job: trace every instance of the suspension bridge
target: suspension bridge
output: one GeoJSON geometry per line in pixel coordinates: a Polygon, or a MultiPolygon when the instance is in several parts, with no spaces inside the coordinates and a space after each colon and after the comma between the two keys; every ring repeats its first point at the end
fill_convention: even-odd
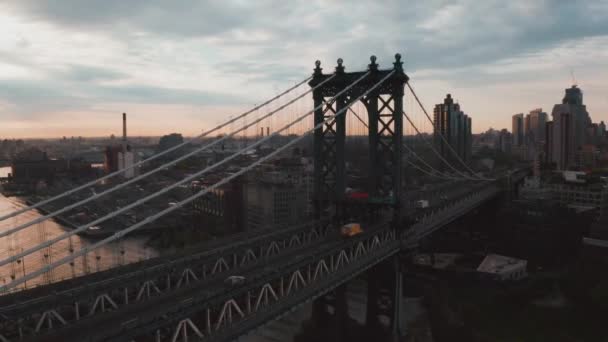
{"type": "Polygon", "coordinates": [[[398,53],[389,69],[381,69],[372,55],[366,71],[348,72],[340,58],[332,73],[324,73],[320,62],[316,61],[313,74],[272,98],[190,139],[128,167],[23,208],[1,215],[0,221],[7,221],[93,188],[103,182],[111,185],[65,206],[0,232],[0,241],[11,242],[22,231],[30,230],[99,199],[112,195],[196,155],[238,138],[242,145],[219,160],[168,185],[163,185],[129,203],[57,236],[39,241],[23,242],[20,251],[12,249],[0,255],[0,266],[14,265],[33,255],[44,253],[45,263],[28,272],[13,273],[9,282],[2,286],[0,300],[0,341],[226,341],[236,339],[310,302],[313,306],[313,319],[319,326],[334,316],[338,339],[345,336],[345,312],[344,287],[355,277],[368,276],[367,325],[372,328],[380,325],[380,316],[388,317],[391,335],[396,341],[402,333],[400,300],[403,286],[403,257],[416,250],[421,240],[503,193],[512,191],[529,171],[523,168],[505,174],[479,175],[467,164],[440,134],[451,154],[449,158],[439,152],[426,132],[433,123],[404,70],[398,53]],[[129,234],[183,207],[288,151],[312,136],[313,145],[313,213],[307,222],[287,227],[247,231],[216,240],[205,245],[127,265],[121,263],[108,269],[26,289],[23,285],[61,268],[76,268],[81,260],[101,248],[117,244],[129,234]],[[231,162],[277,137],[287,137],[270,152],[248,160],[248,164],[176,202],[92,244],[75,248],[71,242],[74,235],[141,207],[215,171],[225,169],[231,162]],[[345,197],[348,177],[345,155],[346,141],[353,136],[367,136],[369,165],[367,172],[367,199],[354,204],[345,197]],[[359,212],[366,211],[363,233],[346,240],[339,234],[338,227],[359,212]],[[437,182],[437,186],[413,192],[403,180],[404,171],[409,169],[437,182]],[[118,177],[130,169],[141,168],[154,162],[158,164],[130,180],[118,177]],[[226,286],[225,279],[232,275],[244,276],[245,280],[240,286],[226,286]],[[259,128],[273,124],[273,134],[258,136],[259,128]],[[429,199],[429,208],[416,208],[415,201],[421,198],[429,199]],[[404,103],[405,91],[411,92],[408,111],[404,103]],[[189,152],[175,154],[188,145],[192,146],[189,152]],[[378,283],[379,274],[391,281],[378,283]],[[431,156],[420,151],[420,146],[431,152],[431,156]],[[312,109],[307,104],[312,94],[312,109]]]}

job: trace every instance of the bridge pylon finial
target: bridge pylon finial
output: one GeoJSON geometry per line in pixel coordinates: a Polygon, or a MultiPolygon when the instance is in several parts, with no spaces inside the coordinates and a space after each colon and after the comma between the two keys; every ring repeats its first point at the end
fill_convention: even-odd
{"type": "Polygon", "coordinates": [[[395,71],[403,71],[403,63],[401,60],[402,57],[400,53],[396,53],[395,56],[395,62],[393,63],[395,71]]]}
{"type": "Polygon", "coordinates": [[[315,69],[313,69],[314,72],[314,76],[321,76],[322,74],[321,62],[320,60],[316,60],[315,63],[315,69]]]}
{"type": "Polygon", "coordinates": [[[344,73],[345,67],[343,65],[343,60],[342,58],[338,58],[337,62],[336,73],[344,73]]]}
{"type": "Polygon", "coordinates": [[[376,62],[377,59],[375,55],[370,56],[370,58],[371,63],[368,66],[369,71],[378,71],[378,64],[376,62]]]}

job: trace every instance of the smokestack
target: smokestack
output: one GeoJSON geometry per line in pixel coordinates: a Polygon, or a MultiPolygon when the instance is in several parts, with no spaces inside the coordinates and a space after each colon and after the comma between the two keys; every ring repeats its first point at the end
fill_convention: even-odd
{"type": "Polygon", "coordinates": [[[126,141],[127,133],[127,120],[126,113],[123,113],[123,141],[126,141]]]}
{"type": "Polygon", "coordinates": [[[122,149],[122,164],[123,168],[126,168],[126,159],[127,139],[127,122],[126,113],[123,113],[123,130],[122,149]]]}
{"type": "Polygon", "coordinates": [[[270,127],[267,127],[267,136],[271,135],[270,134],[270,127]]]}
{"type": "Polygon", "coordinates": [[[264,135],[264,129],[262,126],[260,129],[260,136],[263,137],[264,135]]]}

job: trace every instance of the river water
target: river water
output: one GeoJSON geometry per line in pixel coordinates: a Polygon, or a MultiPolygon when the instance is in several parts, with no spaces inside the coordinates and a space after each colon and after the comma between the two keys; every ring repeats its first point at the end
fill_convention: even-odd
{"type": "MultiPolygon", "coordinates": [[[[120,242],[110,244],[91,252],[85,256],[79,256],[71,263],[67,263],[54,269],[15,288],[16,290],[53,282],[72,277],[102,270],[156,256],[157,252],[145,245],[145,237],[129,237],[120,242]]],[[[46,265],[71,255],[70,249],[75,253],[83,247],[96,241],[74,235],[69,238],[58,242],[49,247],[33,253],[22,259],[0,267],[0,284],[6,284],[46,265]]],[[[48,220],[5,237],[0,238],[0,260],[4,260],[36,245],[70,231],[55,221],[48,220]]],[[[0,222],[0,231],[5,231],[20,224],[30,221],[42,215],[34,210],[0,222]]],[[[23,201],[15,197],[8,198],[0,194],[0,216],[25,206],[23,201]]],[[[10,172],[10,167],[0,167],[0,177],[7,177],[10,172]]]]}

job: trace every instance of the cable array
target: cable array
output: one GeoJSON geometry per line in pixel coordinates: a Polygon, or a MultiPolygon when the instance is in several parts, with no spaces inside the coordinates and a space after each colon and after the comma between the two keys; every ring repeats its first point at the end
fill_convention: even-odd
{"type": "MultiPolygon", "coordinates": [[[[40,217],[1,233],[0,237],[5,236],[26,228],[32,225],[46,220],[119,189],[137,181],[160,171],[204,150],[214,146],[230,138],[261,121],[272,116],[288,106],[331,80],[334,76],[334,74],[315,87],[310,89],[306,92],[264,115],[227,135],[189,153],[148,172],[81,201],[75,203],[49,214],[40,217]]],[[[0,261],[0,266],[5,265],[69,237],[117,216],[144,203],[184,184],[214,169],[218,166],[224,163],[209,166],[209,167],[182,180],[134,202],[89,223],[78,227],[70,231],[27,250],[0,261]]],[[[238,151],[239,155],[255,146],[249,146],[238,151]]],[[[269,140],[269,136],[263,139],[263,142],[269,140]]]]}
{"type": "MultiPolygon", "coordinates": [[[[14,233],[35,224],[57,216],[58,215],[118,190],[174,165],[190,157],[219,144],[220,143],[229,139],[237,134],[282,110],[289,105],[302,98],[318,87],[331,80],[334,76],[332,76],[315,87],[308,90],[304,93],[291,100],[285,104],[250,123],[243,126],[235,131],[199,148],[176,159],[166,163],[158,167],[143,174],[128,180],[102,192],[96,194],[85,199],[67,206],[63,208],[30,221],[0,233],[0,238],[14,233]]],[[[246,116],[242,114],[239,117],[231,119],[216,127],[216,130],[233,123],[239,118],[246,116]]],[[[65,194],[70,194],[73,190],[68,190],[65,194]]],[[[249,111],[243,114],[249,114],[253,111],[249,111]]],[[[93,182],[97,182],[105,177],[103,177],[93,182]]],[[[258,105],[255,110],[260,109],[258,105]]],[[[0,266],[2,266],[3,262],[0,262],[0,266]]],[[[162,154],[156,154],[157,157],[162,154]]]]}
{"type": "MultiPolygon", "coordinates": [[[[335,119],[338,115],[342,115],[353,103],[358,101],[383,83],[387,79],[395,73],[392,71],[352,102],[323,121],[296,138],[279,148],[249,165],[189,197],[137,223],[93,244],[89,245],[70,255],[49,264],[39,269],[9,283],[0,288],[0,291],[9,289],[73,260],[78,257],[103,246],[122,237],[146,224],[150,223],[165,215],[178,209],[196,199],[212,191],[218,187],[247,172],[269,159],[277,155],[291,146],[305,138],[310,133],[322,128],[325,124],[335,119]]],[[[190,181],[208,171],[226,163],[254,147],[258,146],[300,122],[305,118],[311,115],[316,110],[322,108],[323,103],[312,110],[301,116],[272,134],[238,151],[218,162],[194,174],[171,186],[164,188],[154,194],[159,195],[166,192],[171,188],[190,181]]],[[[370,74],[369,70],[363,75],[333,97],[335,98],[339,97],[370,74]]],[[[85,230],[87,226],[83,226],[85,230]]],[[[124,209],[122,208],[116,212],[124,209]]]]}
{"type": "MultiPolygon", "coordinates": [[[[312,76],[307,78],[272,98],[235,117],[204,132],[195,138],[187,139],[183,142],[168,149],[160,152],[134,164],[113,172],[94,180],[81,185],[62,193],[34,204],[14,211],[4,215],[0,216],[0,222],[31,210],[39,208],[44,205],[55,201],[109,179],[127,172],[128,171],[141,166],[160,157],[168,154],[191,143],[225,127],[240,119],[245,117],[253,113],[298,88],[310,80],[312,76]]],[[[3,231],[0,237],[6,236],[3,231]]]]}

